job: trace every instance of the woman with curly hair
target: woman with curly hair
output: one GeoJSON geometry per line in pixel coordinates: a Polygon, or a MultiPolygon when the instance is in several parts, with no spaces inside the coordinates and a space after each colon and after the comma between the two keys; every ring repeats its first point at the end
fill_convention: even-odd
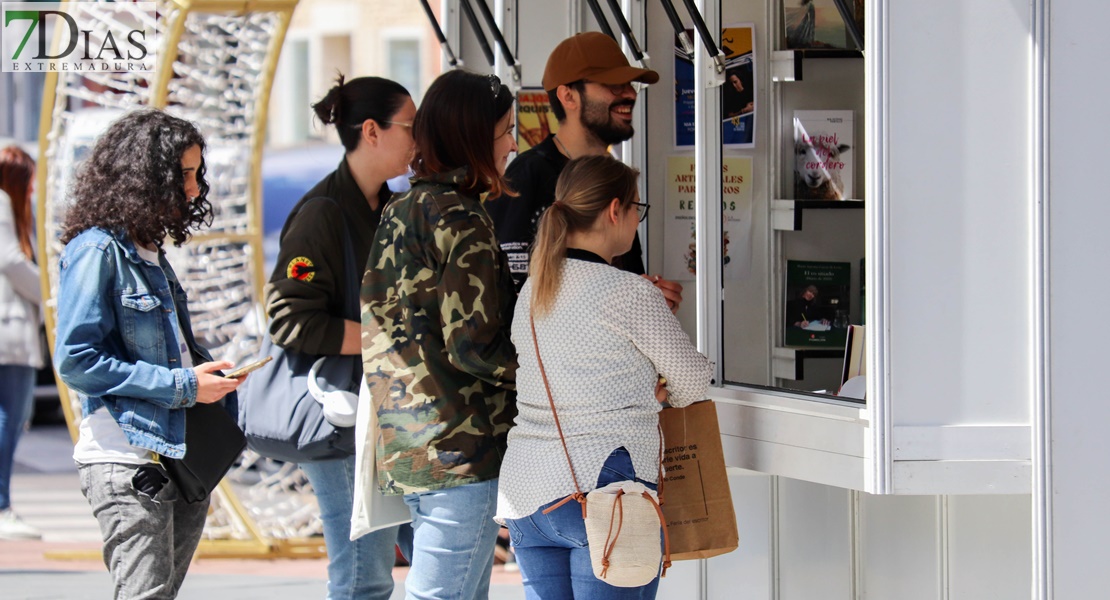
{"type": "Polygon", "coordinates": [[[39,332],[41,292],[38,268],[34,261],[32,238],[33,223],[31,201],[35,164],[31,157],[16,145],[0,150],[0,539],[40,539],[39,531],[21,520],[11,509],[10,486],[15,448],[32,412],[35,369],[42,367],[42,351],[39,332]]]}
{"type": "Polygon", "coordinates": [[[212,208],[207,199],[203,137],[191,123],[156,110],[142,110],[122,116],[101,136],[77,176],[72,205],[66,216],[62,238],[66,245],[59,262],[60,278],[54,363],[63,382],[78,393],[83,407],[75,453],[83,493],[92,507],[104,537],[103,557],[113,579],[116,598],[176,598],[202,533],[209,502],[186,503],[158,464],[159,455],[181,460],[185,453],[185,409],[198,403],[222,403],[234,417],[238,409],[234,390],[242,380],[224,378],[219,370],[234,366],[227,361],[213,361],[208,351],[197,344],[190,325],[187,296],[161,248],[167,237],[180,247],[199,226],[211,224],[212,208]]]}

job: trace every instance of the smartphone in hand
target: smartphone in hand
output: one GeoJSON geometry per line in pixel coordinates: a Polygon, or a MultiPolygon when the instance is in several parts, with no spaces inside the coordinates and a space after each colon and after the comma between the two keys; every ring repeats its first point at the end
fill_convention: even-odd
{"type": "Polygon", "coordinates": [[[236,369],[224,375],[225,378],[236,379],[243,377],[252,372],[260,368],[272,360],[272,356],[267,356],[261,360],[251,363],[236,369]]]}

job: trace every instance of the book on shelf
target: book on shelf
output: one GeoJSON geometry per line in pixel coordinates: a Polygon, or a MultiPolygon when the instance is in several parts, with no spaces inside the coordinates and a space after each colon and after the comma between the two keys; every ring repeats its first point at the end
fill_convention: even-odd
{"type": "Polygon", "coordinates": [[[860,292],[859,296],[858,319],[860,325],[866,325],[866,281],[865,258],[861,258],[860,261],[859,272],[860,292]]]}
{"type": "Polygon", "coordinates": [[[845,355],[843,363],[840,388],[837,393],[838,396],[863,399],[866,382],[866,327],[861,325],[850,325],[846,334],[845,355]]]}
{"type": "Polygon", "coordinates": [[[842,369],[842,384],[853,378],[867,373],[865,348],[866,332],[866,327],[861,325],[850,325],[848,328],[845,347],[845,356],[842,369]]]}
{"type": "Polygon", "coordinates": [[[846,340],[850,311],[851,263],[788,260],[787,264],[784,314],[784,346],[795,348],[843,348],[846,340]]]}
{"type": "MultiPolygon", "coordinates": [[[[857,49],[847,30],[847,25],[834,0],[783,0],[783,19],[787,49],[824,50],[857,49]]],[[[848,0],[846,4],[850,15],[859,31],[863,30],[864,0],[848,0]]]]}
{"type": "Polygon", "coordinates": [[[794,115],[794,197],[798,200],[843,200],[853,198],[854,114],[852,110],[796,110],[794,115]]]}

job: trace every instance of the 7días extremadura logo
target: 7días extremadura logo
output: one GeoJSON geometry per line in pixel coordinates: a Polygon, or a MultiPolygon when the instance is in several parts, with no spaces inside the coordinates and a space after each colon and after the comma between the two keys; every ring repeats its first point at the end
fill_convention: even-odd
{"type": "Polygon", "coordinates": [[[2,72],[152,72],[157,67],[157,19],[156,4],[152,2],[127,3],[73,2],[67,4],[28,2],[3,2],[2,7],[2,72]]]}

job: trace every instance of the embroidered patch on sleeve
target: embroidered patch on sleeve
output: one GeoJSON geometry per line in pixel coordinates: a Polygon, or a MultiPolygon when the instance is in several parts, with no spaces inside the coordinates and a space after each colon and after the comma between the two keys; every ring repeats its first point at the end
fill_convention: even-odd
{"type": "Polygon", "coordinates": [[[310,282],[314,277],[316,272],[316,268],[311,260],[305,257],[296,257],[291,260],[287,267],[287,278],[294,279],[305,282],[310,282]]]}

